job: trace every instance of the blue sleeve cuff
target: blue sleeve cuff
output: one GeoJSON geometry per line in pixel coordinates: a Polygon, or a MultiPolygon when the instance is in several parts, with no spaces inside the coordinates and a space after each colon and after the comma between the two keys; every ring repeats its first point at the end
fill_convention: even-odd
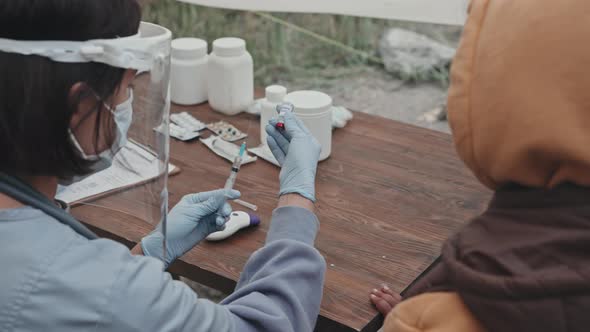
{"type": "Polygon", "coordinates": [[[276,209],[273,213],[271,225],[267,237],[266,243],[269,244],[275,241],[282,240],[293,240],[313,246],[319,229],[319,221],[316,215],[312,212],[304,208],[292,206],[287,206],[276,209]]]}
{"type": "Polygon", "coordinates": [[[312,189],[312,194],[307,193],[311,190],[299,190],[296,188],[293,188],[289,189],[283,190],[279,192],[279,197],[284,195],[291,194],[297,194],[315,203],[317,202],[314,191],[312,189]]]}

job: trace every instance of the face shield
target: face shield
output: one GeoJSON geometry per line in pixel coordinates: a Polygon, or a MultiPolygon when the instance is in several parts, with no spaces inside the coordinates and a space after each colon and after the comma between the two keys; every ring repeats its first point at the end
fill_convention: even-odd
{"type": "MultiPolygon", "coordinates": [[[[167,179],[169,172],[169,147],[168,124],[170,103],[169,98],[169,75],[171,32],[161,26],[142,22],[138,34],[129,37],[83,41],[23,41],[0,39],[0,51],[10,53],[41,56],[60,63],[99,63],[128,70],[133,81],[124,88],[128,91],[126,100],[115,105],[105,105],[112,121],[114,140],[111,149],[95,156],[83,156],[92,161],[95,157],[97,172],[79,181],[58,189],[57,199],[75,207],[72,211],[81,221],[98,220],[133,220],[146,221],[153,225],[161,224],[165,235],[165,223],[168,207],[167,179]]],[[[72,141],[77,144],[75,137],[72,141]]]]}

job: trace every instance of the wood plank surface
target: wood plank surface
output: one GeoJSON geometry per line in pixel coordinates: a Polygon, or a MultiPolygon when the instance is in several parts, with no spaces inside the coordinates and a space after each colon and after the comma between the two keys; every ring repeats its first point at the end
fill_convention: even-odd
{"type": "MultiPolygon", "coordinates": [[[[490,195],[471,175],[455,154],[450,136],[370,115],[355,113],[355,119],[345,128],[334,131],[332,157],[319,165],[317,180],[317,214],[322,225],[316,244],[327,263],[327,276],[318,331],[362,331],[375,330],[379,320],[376,310],[369,304],[368,291],[384,283],[400,293],[437,259],[442,242],[483,209],[490,195]]],[[[231,291],[250,254],[263,246],[272,211],[277,203],[279,169],[263,160],[242,167],[236,186],[242,192],[244,200],[257,204],[263,222],[260,227],[244,231],[222,243],[202,243],[170,268],[173,272],[224,291],[231,291]]],[[[169,179],[170,205],[176,204],[183,195],[222,187],[229,173],[230,163],[216,156],[198,141],[186,143],[172,141],[171,146],[171,162],[180,167],[183,172],[169,179]]],[[[72,213],[101,233],[132,246],[154,227],[143,221],[136,207],[130,206],[124,192],[100,200],[95,204],[117,206],[125,213],[89,206],[76,207],[72,213]]],[[[250,135],[249,146],[259,143],[259,122],[256,116],[245,114],[229,117],[214,112],[205,104],[194,107],[173,106],[172,112],[188,111],[202,121],[227,120],[250,135]]],[[[235,210],[245,210],[235,204],[235,210]]]]}

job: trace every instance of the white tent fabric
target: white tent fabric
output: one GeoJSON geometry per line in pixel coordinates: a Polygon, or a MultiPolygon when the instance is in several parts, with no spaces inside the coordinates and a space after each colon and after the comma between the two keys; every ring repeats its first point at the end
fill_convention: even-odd
{"type": "Polygon", "coordinates": [[[288,12],[315,13],[325,13],[377,18],[402,20],[453,25],[463,25],[466,19],[466,13],[469,0],[178,0],[184,2],[213,7],[231,9],[255,11],[288,12]]]}

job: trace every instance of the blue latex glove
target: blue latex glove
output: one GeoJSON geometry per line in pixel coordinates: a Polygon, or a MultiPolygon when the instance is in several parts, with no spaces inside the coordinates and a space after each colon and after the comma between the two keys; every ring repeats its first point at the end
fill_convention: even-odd
{"type": "Polygon", "coordinates": [[[271,119],[265,129],[268,134],[267,143],[276,159],[282,167],[280,174],[280,195],[295,193],[300,195],[316,203],[315,192],[315,179],[317,166],[321,151],[321,146],[317,140],[309,131],[300,119],[298,119],[294,113],[288,113],[284,115],[285,130],[280,130],[276,129],[277,119],[271,119]]]}
{"type": "Polygon", "coordinates": [[[187,195],[170,211],[167,221],[167,252],[165,261],[163,258],[163,241],[164,237],[160,225],[150,234],[142,239],[141,244],[144,255],[157,258],[163,261],[167,266],[190,250],[210,234],[224,229],[227,218],[232,214],[232,208],[227,202],[228,199],[232,200],[237,199],[241,196],[240,192],[233,190],[226,195],[225,190],[218,190],[214,191],[187,195]]]}

